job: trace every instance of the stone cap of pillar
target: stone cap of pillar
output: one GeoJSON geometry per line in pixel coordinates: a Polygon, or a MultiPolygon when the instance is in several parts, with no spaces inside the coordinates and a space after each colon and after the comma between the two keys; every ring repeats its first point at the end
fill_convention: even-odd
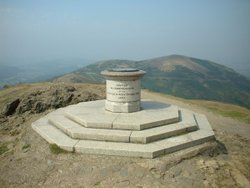
{"type": "Polygon", "coordinates": [[[116,69],[105,70],[100,73],[107,79],[112,80],[136,80],[142,77],[147,72],[138,69],[128,68],[114,68],[116,69]]]}

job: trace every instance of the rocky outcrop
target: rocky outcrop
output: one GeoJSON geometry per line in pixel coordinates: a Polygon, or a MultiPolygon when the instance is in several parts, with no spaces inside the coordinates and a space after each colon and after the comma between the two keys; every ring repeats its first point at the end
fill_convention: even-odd
{"type": "Polygon", "coordinates": [[[3,115],[8,116],[14,114],[20,102],[20,99],[19,98],[14,100],[13,101],[6,104],[3,109],[2,112],[3,115]]]}
{"type": "Polygon", "coordinates": [[[64,84],[53,84],[46,88],[36,89],[31,92],[24,94],[18,98],[4,105],[4,107],[2,111],[2,115],[9,116],[15,114],[22,114],[27,112],[32,113],[41,113],[49,109],[55,109],[69,105],[74,104],[85,101],[90,101],[94,100],[103,99],[105,93],[95,92],[86,90],[78,89],[72,85],[64,84]]]}

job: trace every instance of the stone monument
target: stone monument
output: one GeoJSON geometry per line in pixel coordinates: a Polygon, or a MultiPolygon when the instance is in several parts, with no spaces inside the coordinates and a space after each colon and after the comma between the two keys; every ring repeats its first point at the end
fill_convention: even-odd
{"type": "Polygon", "coordinates": [[[104,71],[101,73],[107,80],[106,85],[107,99],[103,100],[84,102],[58,109],[52,112],[32,123],[32,128],[49,143],[58,145],[62,149],[79,153],[126,156],[135,157],[152,158],[201,144],[208,141],[214,140],[214,133],[208,121],[205,116],[177,106],[151,100],[141,100],[140,85],[140,79],[145,73],[144,71],[135,69],[114,69],[104,71]]]}
{"type": "Polygon", "coordinates": [[[130,113],[135,112],[140,110],[141,90],[141,80],[140,82],[141,77],[145,74],[145,72],[141,70],[124,68],[120,68],[118,69],[114,69],[102,71],[101,73],[106,79],[106,97],[105,106],[106,110],[116,113],[130,113]]]}

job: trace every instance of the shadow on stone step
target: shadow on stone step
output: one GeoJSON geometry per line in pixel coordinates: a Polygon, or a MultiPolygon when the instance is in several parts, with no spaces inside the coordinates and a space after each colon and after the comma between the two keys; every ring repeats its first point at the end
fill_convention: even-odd
{"type": "Polygon", "coordinates": [[[167,108],[171,106],[170,104],[160,103],[162,102],[150,101],[143,101],[141,104],[141,109],[144,110],[154,110],[167,108]]]}

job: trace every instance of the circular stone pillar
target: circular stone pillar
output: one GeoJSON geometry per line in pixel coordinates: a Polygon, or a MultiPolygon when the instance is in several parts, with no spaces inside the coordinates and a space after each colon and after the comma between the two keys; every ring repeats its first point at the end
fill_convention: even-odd
{"type": "Polygon", "coordinates": [[[145,72],[141,70],[134,69],[123,68],[119,69],[115,69],[102,71],[101,73],[106,79],[106,94],[105,109],[112,112],[121,113],[128,113],[135,112],[140,110],[141,89],[140,82],[140,78],[147,72],[145,72]]]}

